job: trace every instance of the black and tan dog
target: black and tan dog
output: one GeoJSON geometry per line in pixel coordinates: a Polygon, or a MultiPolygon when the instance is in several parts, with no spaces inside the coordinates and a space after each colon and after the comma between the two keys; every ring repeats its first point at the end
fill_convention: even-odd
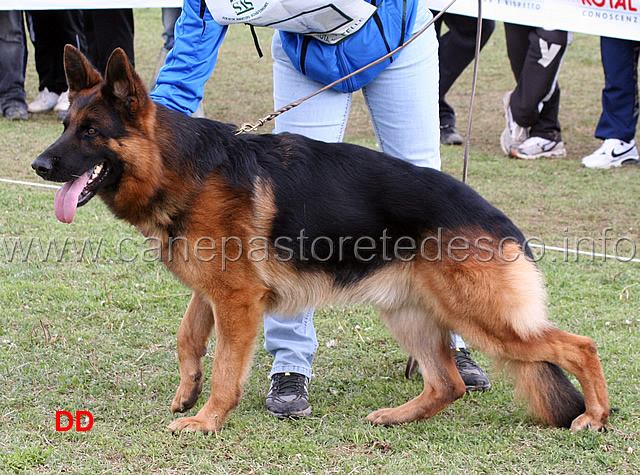
{"type": "Polygon", "coordinates": [[[55,210],[59,220],[70,223],[77,208],[98,194],[114,214],[163,244],[158,250],[165,265],[194,292],[177,335],[181,380],[171,409],[181,413],[196,405],[203,383],[201,359],[214,328],[216,339],[210,398],[195,416],[174,420],[170,430],[217,431],[240,399],[264,312],[290,314],[305,308],[345,302],[374,303],[392,334],[421,365],[425,388],[418,397],[398,407],[375,410],[366,419],[375,424],[396,424],[430,418],[466,392],[449,348],[449,330],[453,330],[509,368],[515,379],[517,391],[527,398],[532,414],[543,423],[575,429],[602,429],[610,417],[606,385],[593,340],[556,329],[546,318],[544,285],[522,234],[507,217],[466,186],[441,172],[417,167],[378,152],[351,145],[322,143],[296,135],[235,135],[232,126],[205,119],[194,119],[152,103],[144,86],[121,50],[114,51],[103,79],[77,50],[67,45],[64,59],[72,100],[62,136],[33,162],[33,167],[44,179],[66,183],[56,195],[55,210]],[[560,367],[577,376],[585,396],[575,389],[560,367]]]}

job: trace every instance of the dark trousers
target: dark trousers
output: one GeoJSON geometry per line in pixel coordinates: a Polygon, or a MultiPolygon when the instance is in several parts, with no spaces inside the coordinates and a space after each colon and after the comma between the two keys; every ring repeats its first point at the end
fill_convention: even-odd
{"type": "Polygon", "coordinates": [[[64,48],[65,44],[71,44],[82,51],[86,51],[86,43],[83,30],[82,12],[78,10],[35,10],[28,12],[30,34],[35,50],[35,64],[39,79],[39,91],[46,87],[51,92],[59,94],[67,90],[67,86],[63,62],[64,48]]]}
{"type": "Polygon", "coordinates": [[[93,10],[84,10],[85,31],[88,45],[88,56],[92,64],[100,72],[104,74],[109,57],[115,48],[119,47],[123,49],[132,65],[134,65],[134,21],[132,9],[97,9],[93,10]]]}
{"type": "Polygon", "coordinates": [[[615,138],[628,142],[634,138],[639,116],[638,79],[638,64],[640,49],[640,41],[603,37],[601,37],[601,55],[605,78],[605,86],[602,92],[602,113],[596,131],[595,136],[602,139],[615,138]]]}
{"type": "Polygon", "coordinates": [[[19,106],[26,109],[26,97],[24,85],[25,80],[26,52],[23,12],[15,9],[15,11],[0,11],[0,103],[3,114],[10,106],[19,106]]]}
{"type": "Polygon", "coordinates": [[[542,28],[504,23],[508,56],[517,85],[511,96],[510,102],[511,110],[514,120],[523,127],[531,127],[530,135],[551,140],[561,140],[561,127],[558,119],[560,100],[560,89],[557,82],[558,75],[567,47],[570,42],[570,34],[564,31],[554,30],[549,31],[542,28]]]}
{"type": "MultiPolygon", "coordinates": [[[[445,96],[454,83],[473,59],[475,55],[477,28],[477,18],[454,14],[446,13],[434,24],[439,44],[439,105],[440,127],[455,126],[456,117],[453,107],[445,101],[445,96]],[[444,35],[440,35],[443,22],[450,29],[444,35]]],[[[481,48],[485,45],[495,28],[495,22],[491,20],[482,20],[481,48]]]]}

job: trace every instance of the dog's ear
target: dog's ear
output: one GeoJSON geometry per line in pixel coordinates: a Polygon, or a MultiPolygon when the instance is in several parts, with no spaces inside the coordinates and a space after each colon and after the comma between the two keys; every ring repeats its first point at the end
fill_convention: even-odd
{"type": "Polygon", "coordinates": [[[102,82],[102,78],[99,72],[93,68],[83,54],[71,44],[66,44],[64,50],[64,64],[65,72],[71,96],[75,93],[83,90],[91,88],[102,82]]]}
{"type": "Polygon", "coordinates": [[[121,48],[117,48],[112,53],[108,61],[105,76],[105,83],[102,89],[102,93],[107,96],[111,96],[122,104],[133,116],[143,108],[149,100],[146,88],[144,84],[131,65],[125,53],[121,48]]]}

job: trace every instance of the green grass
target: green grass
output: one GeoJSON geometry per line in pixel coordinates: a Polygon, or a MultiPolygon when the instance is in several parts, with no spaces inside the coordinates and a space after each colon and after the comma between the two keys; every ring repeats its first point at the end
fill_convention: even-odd
{"type": "MultiPolygon", "coordinates": [[[[361,306],[320,309],[315,320],[320,340],[311,388],[314,417],[298,421],[279,421],[265,414],[264,405],[270,360],[259,344],[243,400],[216,437],[193,434],[171,435],[163,430],[173,418],[168,409],[179,380],[175,345],[177,329],[189,297],[186,289],[150,256],[142,237],[131,227],[114,219],[98,199],[79,210],[73,225],[62,225],[52,214],[53,190],[0,184],[0,471],[10,472],[314,473],[637,473],[640,469],[640,358],[640,264],[548,253],[539,263],[547,281],[551,319],[562,329],[590,336],[597,342],[613,405],[619,408],[606,433],[578,433],[536,426],[512,397],[510,383],[492,373],[493,391],[465,396],[429,421],[388,428],[371,426],[362,419],[375,408],[402,403],[419,393],[420,382],[403,380],[406,356],[379,323],[372,308],[361,306]],[[90,432],[55,432],[56,410],[89,410],[95,418],[90,432]]],[[[497,140],[503,125],[500,98],[513,84],[505,52],[503,32],[499,27],[482,55],[468,182],[508,214],[528,234],[555,246],[584,237],[592,237],[600,252],[602,230],[610,227],[608,249],[623,235],[638,243],[638,168],[594,172],[579,168],[579,158],[599,145],[592,135],[599,113],[602,81],[597,38],[577,34],[560,76],[563,93],[561,116],[569,157],[561,160],[515,161],[502,157],[497,140]]],[[[217,69],[206,90],[205,107],[208,117],[235,123],[252,121],[271,112],[270,60],[257,58],[248,30],[232,27],[217,69]]],[[[54,114],[40,114],[21,124],[0,120],[0,178],[39,181],[29,168],[31,161],[62,132],[54,114]]],[[[137,10],[136,15],[136,63],[143,78],[150,78],[161,43],[159,10],[137,10]]],[[[370,146],[375,144],[361,96],[356,95],[347,140],[370,146]]],[[[470,78],[468,70],[449,97],[459,113],[459,127],[464,130],[470,78]]],[[[442,150],[445,171],[459,177],[462,169],[461,147],[442,150]]],[[[29,100],[37,94],[34,66],[30,62],[27,85],[29,100]]],[[[262,49],[268,51],[270,31],[260,30],[262,49]]],[[[487,368],[491,363],[480,352],[473,354],[487,368]]]]}

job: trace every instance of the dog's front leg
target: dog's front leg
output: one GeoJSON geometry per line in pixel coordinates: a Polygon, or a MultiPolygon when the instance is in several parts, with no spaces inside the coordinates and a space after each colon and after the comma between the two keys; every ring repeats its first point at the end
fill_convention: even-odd
{"type": "Polygon", "coordinates": [[[238,405],[251,362],[258,329],[264,310],[264,293],[253,289],[244,289],[225,293],[223,297],[219,294],[214,301],[216,344],[214,357],[211,386],[212,388],[210,398],[195,416],[178,419],[169,425],[170,431],[200,431],[204,433],[216,432],[220,428],[230,411],[238,405]]]}
{"type": "Polygon", "coordinates": [[[179,329],[177,343],[180,372],[180,383],[171,406],[172,413],[186,411],[195,405],[202,389],[203,378],[202,369],[202,357],[207,353],[207,344],[214,326],[214,316],[211,302],[205,297],[196,292],[194,292],[179,329]]]}

